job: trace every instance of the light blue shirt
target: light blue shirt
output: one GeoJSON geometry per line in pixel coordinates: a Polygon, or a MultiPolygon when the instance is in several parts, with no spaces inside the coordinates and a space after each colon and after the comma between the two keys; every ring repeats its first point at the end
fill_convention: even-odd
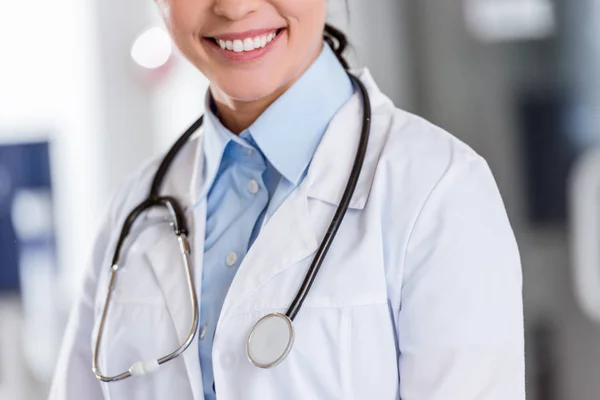
{"type": "Polygon", "coordinates": [[[199,354],[202,371],[205,396],[207,400],[216,399],[212,362],[213,339],[220,312],[226,295],[239,266],[263,225],[304,178],[317,147],[330,121],[337,112],[352,96],[354,89],[348,76],[328,45],[324,45],[322,52],[308,70],[246,130],[237,137],[225,128],[214,113],[209,95],[204,129],[205,141],[205,178],[209,186],[207,201],[207,218],[200,304],[199,354]]]}

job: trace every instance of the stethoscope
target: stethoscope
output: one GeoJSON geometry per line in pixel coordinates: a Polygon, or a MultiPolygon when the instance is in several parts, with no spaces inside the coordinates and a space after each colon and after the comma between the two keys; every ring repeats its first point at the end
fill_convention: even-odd
{"type": "MultiPolygon", "coordinates": [[[[176,142],[163,159],[154,177],[149,196],[129,214],[124,223],[114,252],[108,291],[99,326],[93,358],[93,370],[97,378],[105,382],[113,382],[123,380],[133,376],[144,376],[156,370],[160,366],[178,357],[187,349],[194,339],[198,328],[198,302],[194,285],[191,258],[191,248],[187,239],[188,231],[183,209],[175,198],[159,194],[166,174],[174,159],[190,138],[204,124],[201,116],[176,142]],[[177,349],[162,358],[135,362],[128,371],[114,376],[105,376],[99,370],[98,361],[102,336],[112,294],[116,286],[117,275],[121,268],[119,264],[122,247],[138,217],[144,212],[156,207],[163,207],[167,209],[179,246],[186,272],[186,277],[192,309],[192,323],[187,338],[177,349]]],[[[371,121],[371,108],[369,96],[363,83],[350,73],[350,78],[360,91],[363,99],[363,121],[360,141],[352,170],[340,204],[318,249],[302,284],[286,313],[272,313],[263,317],[254,325],[249,334],[246,347],[248,360],[255,366],[261,368],[270,368],[279,364],[288,356],[294,343],[295,333],[293,322],[306,298],[347,211],[358,181],[364,161],[370,133],[371,121]]]]}

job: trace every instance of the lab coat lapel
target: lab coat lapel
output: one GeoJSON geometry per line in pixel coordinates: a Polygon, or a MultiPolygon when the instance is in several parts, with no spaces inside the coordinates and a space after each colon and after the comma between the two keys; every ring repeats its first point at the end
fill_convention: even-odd
{"type": "Polygon", "coordinates": [[[318,249],[318,243],[309,216],[306,189],[306,185],[300,185],[280,207],[264,227],[245,257],[233,281],[222,308],[221,317],[233,310],[273,277],[299,261],[308,257],[318,249]]]}
{"type": "MultiPolygon", "coordinates": [[[[361,135],[364,114],[362,97],[357,89],[356,92],[332,120],[328,129],[317,149],[306,178],[308,182],[308,197],[320,200],[336,206],[340,203],[353,167],[361,135]]],[[[364,162],[354,194],[351,200],[349,208],[359,210],[365,207],[373,182],[378,164],[389,130],[391,110],[395,108],[394,104],[379,89],[367,69],[354,75],[359,77],[365,86],[369,95],[372,112],[370,135],[364,162]]]]}
{"type": "MultiPolygon", "coordinates": [[[[357,92],[333,119],[316,152],[306,177],[301,184],[286,200],[262,229],[254,244],[245,257],[232,283],[221,312],[221,320],[231,313],[271,279],[295,264],[313,255],[318,248],[331,220],[314,220],[309,213],[308,202],[310,198],[317,199],[338,206],[343,195],[354,161],[360,138],[363,112],[361,95],[357,92]]],[[[384,144],[387,119],[372,120],[372,129],[364,165],[353,197],[349,208],[359,210],[364,208],[371,188],[380,154],[384,144]]],[[[367,70],[359,74],[370,94],[374,117],[381,112],[382,108],[393,107],[392,103],[380,93],[367,70]]]]}
{"type": "MultiPolygon", "coordinates": [[[[197,297],[199,302],[201,286],[198,280],[202,275],[203,250],[204,245],[206,202],[202,201],[194,207],[193,205],[203,185],[202,138],[199,138],[195,147],[191,142],[176,158],[164,182],[161,194],[172,196],[178,200],[186,211],[186,217],[189,229],[189,240],[192,252],[192,264],[197,297]]],[[[185,267],[177,241],[172,229],[163,229],[159,238],[156,242],[149,245],[146,255],[154,273],[170,315],[180,343],[186,339],[190,331],[193,315],[192,305],[187,284],[185,267]]],[[[193,340],[190,346],[182,355],[192,387],[195,400],[203,399],[203,391],[198,352],[198,345],[197,340],[193,340]]],[[[152,210],[153,214],[166,215],[164,211],[158,211],[152,210]]]]}

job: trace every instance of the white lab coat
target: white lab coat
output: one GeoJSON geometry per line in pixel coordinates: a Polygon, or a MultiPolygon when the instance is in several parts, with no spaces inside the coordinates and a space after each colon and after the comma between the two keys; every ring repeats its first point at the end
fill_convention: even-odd
{"type": "MultiPolygon", "coordinates": [[[[243,260],[228,293],[215,334],[213,357],[218,400],[323,399],[484,400],[520,400],[525,398],[522,278],[518,249],[495,182],[486,162],[464,143],[422,119],[399,110],[378,89],[367,70],[359,74],[370,92],[373,111],[372,130],[366,159],[351,206],[310,293],[295,322],[296,340],[289,357],[276,368],[265,370],[254,367],[246,357],[246,340],[251,327],[259,318],[274,311],[285,312],[295,294],[341,198],[355,156],[362,119],[361,99],[358,93],[337,113],[321,142],[304,181],[272,216],[243,260]]],[[[113,248],[126,214],[145,197],[157,165],[157,161],[139,171],[117,195],[96,246],[81,294],[72,312],[50,396],[52,400],[204,399],[196,339],[182,357],[163,366],[151,375],[108,384],[98,382],[91,371],[92,351],[105,298],[113,248]]],[[[100,365],[105,375],[126,371],[133,362],[159,357],[173,351],[187,334],[192,316],[181,258],[172,230],[159,223],[163,215],[153,211],[144,222],[146,228],[127,252],[127,268],[121,273],[110,311],[101,350],[100,365]]],[[[198,291],[202,270],[205,211],[202,150],[202,135],[185,147],[170,170],[163,192],[176,196],[185,206],[198,205],[188,212],[198,291]]]]}

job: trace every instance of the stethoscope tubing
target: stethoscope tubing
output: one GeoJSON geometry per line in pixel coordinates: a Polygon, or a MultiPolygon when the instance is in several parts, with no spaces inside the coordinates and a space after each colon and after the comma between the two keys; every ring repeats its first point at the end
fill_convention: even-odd
{"type": "Polygon", "coordinates": [[[360,91],[363,99],[364,108],[363,113],[363,121],[361,135],[356,157],[344,194],[323,240],[316,254],[304,280],[297,294],[286,313],[286,316],[292,321],[295,319],[308,295],[313,284],[332,243],[336,236],[346,214],[356,188],[364,162],[368,145],[371,126],[371,117],[372,111],[368,93],[363,83],[357,78],[352,75],[349,75],[360,91]]]}

